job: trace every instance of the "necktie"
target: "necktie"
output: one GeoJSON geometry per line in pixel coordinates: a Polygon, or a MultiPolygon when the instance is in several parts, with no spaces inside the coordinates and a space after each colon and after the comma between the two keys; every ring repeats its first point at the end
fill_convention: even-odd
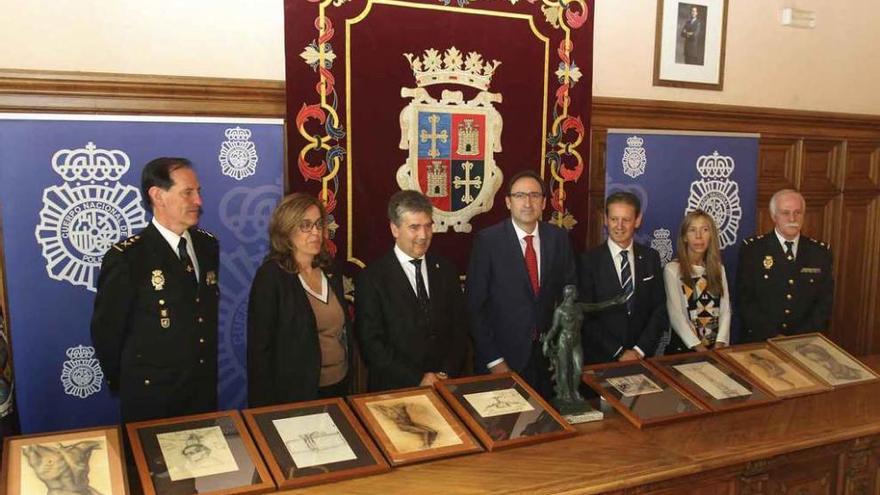
{"type": "Polygon", "coordinates": [[[628,257],[628,250],[620,251],[621,261],[621,286],[627,299],[626,301],[627,313],[631,315],[633,303],[632,297],[634,289],[631,270],[628,257]]]}
{"type": "Polygon", "coordinates": [[[190,277],[190,281],[195,287],[198,284],[193,264],[187,252],[187,242],[186,238],[181,236],[177,248],[179,258],[185,270],[190,277]]]}
{"type": "Polygon", "coordinates": [[[525,260],[532,289],[534,294],[537,296],[539,292],[540,286],[538,274],[538,269],[537,256],[533,244],[533,235],[526,235],[524,238],[526,242],[525,256],[525,260]]]}
{"type": "Polygon", "coordinates": [[[424,279],[421,270],[422,259],[413,259],[409,261],[415,266],[416,291],[419,308],[426,317],[429,312],[429,300],[424,279]]]}
{"type": "Polygon", "coordinates": [[[794,259],[793,246],[793,241],[785,241],[784,243],[786,247],[785,253],[786,257],[789,261],[793,261],[794,259]]]}

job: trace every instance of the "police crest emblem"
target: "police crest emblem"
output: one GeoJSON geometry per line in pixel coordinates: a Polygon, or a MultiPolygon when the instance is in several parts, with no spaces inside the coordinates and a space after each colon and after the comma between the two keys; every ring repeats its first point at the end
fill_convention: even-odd
{"type": "Polygon", "coordinates": [[[654,249],[659,253],[661,260],[661,265],[665,266],[672,258],[673,251],[672,242],[670,238],[670,231],[664,228],[654,229],[653,236],[650,242],[650,247],[654,249]]]}
{"type": "Polygon", "coordinates": [[[84,399],[98,392],[102,387],[104,375],[98,360],[94,357],[95,353],[94,347],[79,345],[66,350],[66,354],[69,359],[63,362],[60,378],[64,389],[65,394],[84,399]]]}
{"type": "Polygon", "coordinates": [[[710,155],[699,156],[695,167],[703,178],[691,183],[686,212],[690,212],[700,208],[713,217],[719,232],[720,249],[733,245],[736,241],[742,213],[737,182],[729,178],[736,166],[733,157],[719,155],[717,150],[710,155]]]}
{"type": "Polygon", "coordinates": [[[404,55],[409,62],[417,84],[416,88],[401,88],[401,96],[410,100],[400,113],[401,138],[399,148],[409,151],[408,160],[397,170],[397,181],[401,189],[420,190],[430,199],[434,207],[434,232],[446,232],[450,227],[457,232],[470,232],[472,227],[469,221],[473,216],[490,210],[503,180],[503,174],[494,162],[494,154],[502,151],[501,145],[502,117],[492,104],[502,102],[501,94],[488,92],[491,79],[500,62],[496,60],[484,62],[481,54],[472,51],[465,56],[454,46],[442,53],[433,48],[426,50],[422,56],[404,55]],[[443,90],[439,99],[430,95],[427,88],[435,84],[460,85],[477,91],[473,98],[466,100],[464,91],[443,90]]]}
{"type": "Polygon", "coordinates": [[[636,136],[627,137],[627,142],[622,159],[623,170],[626,175],[634,179],[645,173],[647,162],[646,152],[643,146],[644,142],[643,138],[636,136]]]}
{"type": "Polygon", "coordinates": [[[158,291],[162,290],[164,288],[165,280],[162,270],[153,270],[151,274],[151,282],[155,290],[158,291]]]}
{"type": "Polygon", "coordinates": [[[255,173],[259,158],[256,149],[255,144],[250,140],[252,133],[249,129],[238,127],[226,129],[225,134],[227,140],[222,143],[218,159],[221,166],[221,170],[223,174],[239,181],[255,173]]]}

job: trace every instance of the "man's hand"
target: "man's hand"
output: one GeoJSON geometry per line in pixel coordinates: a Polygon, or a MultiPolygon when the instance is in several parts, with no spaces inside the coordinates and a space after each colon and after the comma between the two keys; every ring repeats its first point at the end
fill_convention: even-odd
{"type": "Polygon", "coordinates": [[[628,349],[623,351],[619,357],[617,361],[632,361],[641,359],[641,355],[634,349],[628,349]]]}
{"type": "Polygon", "coordinates": [[[709,350],[708,349],[705,345],[701,344],[698,344],[691,349],[697,352],[701,352],[709,350]]]}
{"type": "Polygon", "coordinates": [[[420,386],[433,386],[434,384],[447,378],[447,374],[444,372],[439,372],[435,373],[433,372],[429,372],[424,374],[419,385],[420,386]]]}
{"type": "Polygon", "coordinates": [[[718,341],[717,340],[713,347],[715,349],[721,349],[723,348],[728,347],[729,344],[724,342],[718,341]]]}
{"type": "Polygon", "coordinates": [[[501,362],[490,368],[489,369],[490,373],[495,374],[510,372],[512,370],[507,366],[506,362],[501,362]]]}

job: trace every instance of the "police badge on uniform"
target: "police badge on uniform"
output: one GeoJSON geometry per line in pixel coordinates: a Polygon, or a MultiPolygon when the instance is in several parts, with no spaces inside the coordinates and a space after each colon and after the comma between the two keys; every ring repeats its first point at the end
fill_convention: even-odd
{"type": "Polygon", "coordinates": [[[770,255],[766,255],[763,261],[763,264],[764,268],[768,270],[772,268],[774,264],[774,260],[772,256],[770,255]]]}
{"type": "Polygon", "coordinates": [[[165,282],[164,274],[163,274],[162,270],[153,270],[151,277],[151,282],[155,290],[158,291],[163,290],[165,282]]]}
{"type": "Polygon", "coordinates": [[[401,96],[412,100],[400,111],[401,140],[398,147],[409,151],[408,159],[397,171],[397,181],[401,189],[420,190],[430,199],[434,207],[434,232],[445,232],[451,227],[457,232],[470,232],[472,227],[469,221],[473,216],[490,210],[503,180],[502,171],[496,166],[493,153],[502,152],[501,143],[502,117],[492,104],[501,102],[502,95],[488,91],[492,76],[501,62],[496,60],[484,62],[482,56],[474,51],[464,56],[456,47],[451,47],[442,54],[436,49],[427,49],[421,57],[404,54],[410,65],[417,84],[417,88],[401,88],[401,96]],[[429,94],[426,87],[437,84],[467,86],[480,91],[473,99],[465,101],[463,91],[443,90],[439,100],[429,94]]]}
{"type": "Polygon", "coordinates": [[[212,270],[213,271],[208,271],[205,276],[205,280],[207,285],[211,286],[212,285],[216,285],[217,283],[217,277],[216,272],[212,270]]]}

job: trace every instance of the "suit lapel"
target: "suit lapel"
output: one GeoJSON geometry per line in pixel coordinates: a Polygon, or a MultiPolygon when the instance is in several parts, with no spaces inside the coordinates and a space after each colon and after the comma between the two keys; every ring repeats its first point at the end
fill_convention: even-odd
{"type": "Polygon", "coordinates": [[[417,303],[417,297],[401,265],[394,252],[392,251],[385,258],[383,262],[386,266],[385,272],[389,286],[394,291],[401,295],[408,303],[409,308],[415,307],[417,303]]]}
{"type": "Polygon", "coordinates": [[[542,292],[545,285],[545,281],[549,275],[549,269],[552,265],[554,252],[550,245],[550,236],[548,232],[548,227],[542,222],[538,222],[538,229],[540,236],[540,292],[542,292]]]}
{"type": "Polygon", "coordinates": [[[617,288],[617,293],[621,289],[620,282],[620,278],[617,272],[615,260],[613,258],[610,249],[607,242],[602,250],[601,260],[600,264],[601,276],[603,280],[607,280],[609,285],[617,288]]]}
{"type": "Polygon", "coordinates": [[[439,267],[439,265],[434,258],[426,256],[425,261],[428,274],[428,284],[431,315],[437,314],[438,308],[442,307],[441,300],[445,292],[441,286],[442,282],[439,267]]]}

